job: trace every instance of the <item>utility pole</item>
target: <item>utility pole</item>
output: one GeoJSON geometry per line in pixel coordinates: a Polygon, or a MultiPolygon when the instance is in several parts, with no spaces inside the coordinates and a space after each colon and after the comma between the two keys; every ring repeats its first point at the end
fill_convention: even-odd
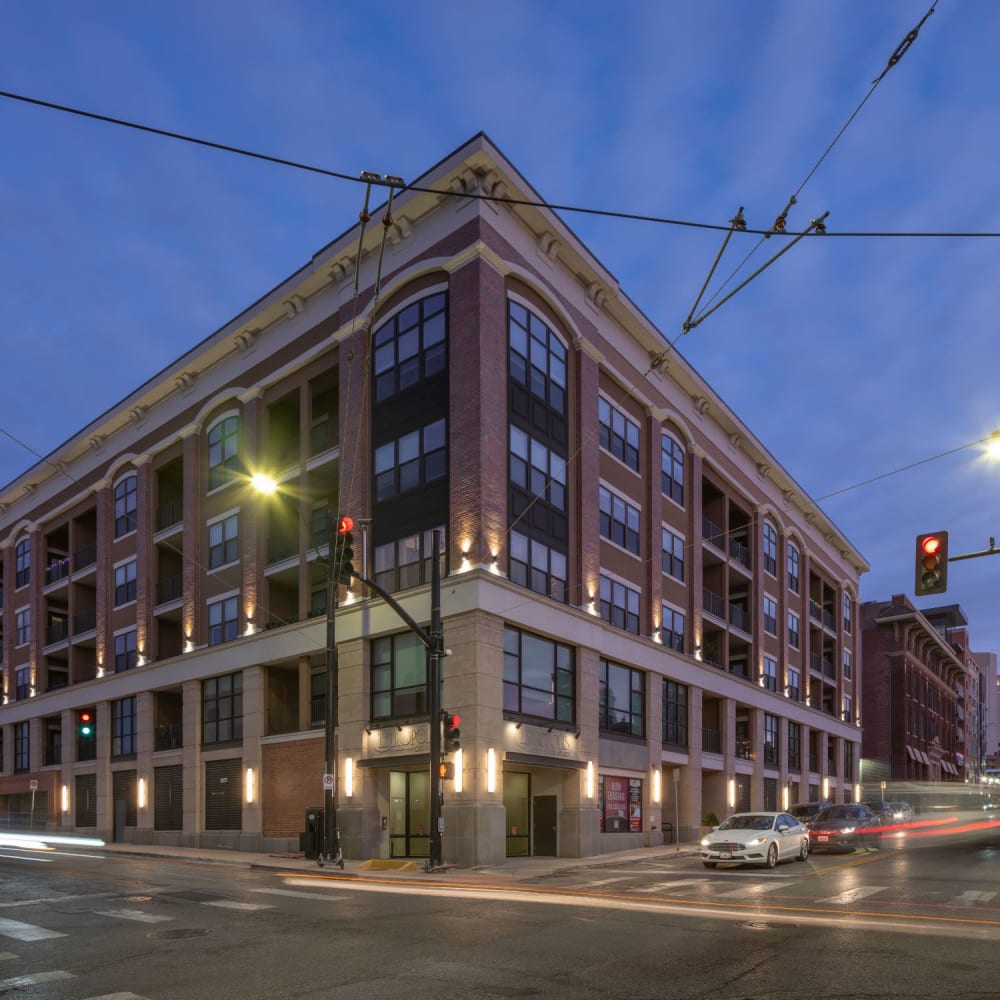
{"type": "Polygon", "coordinates": [[[441,587],[439,549],[441,532],[436,528],[432,534],[432,550],[434,554],[432,561],[431,618],[430,634],[432,645],[429,651],[430,721],[430,795],[431,801],[429,858],[427,868],[433,870],[443,865],[442,837],[444,830],[442,807],[443,796],[440,769],[443,734],[442,674],[441,663],[443,651],[443,639],[441,617],[441,587]]]}

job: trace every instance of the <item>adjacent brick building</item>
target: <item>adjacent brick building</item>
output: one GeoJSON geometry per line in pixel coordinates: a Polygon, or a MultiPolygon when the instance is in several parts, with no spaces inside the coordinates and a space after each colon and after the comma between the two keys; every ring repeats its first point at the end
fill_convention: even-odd
{"type": "MultiPolygon", "coordinates": [[[[297,848],[306,810],[322,801],[327,523],[331,510],[363,521],[357,562],[421,624],[430,620],[429,568],[439,557],[443,575],[444,705],[462,716],[462,755],[444,798],[446,861],[485,865],[518,853],[580,856],[695,835],[706,813],[858,795],[861,695],[857,593],[866,561],[720,398],[623,293],[615,279],[482,134],[447,157],[398,197],[385,225],[346,231],[289,278],[0,491],[2,673],[0,815],[48,827],[129,841],[276,849],[297,848]],[[280,493],[264,499],[249,486],[256,471],[275,477],[280,493]],[[83,710],[96,716],[96,736],[78,733],[83,710]]],[[[355,584],[338,608],[338,814],[348,857],[427,856],[429,725],[424,650],[391,608],[355,584]]]]}

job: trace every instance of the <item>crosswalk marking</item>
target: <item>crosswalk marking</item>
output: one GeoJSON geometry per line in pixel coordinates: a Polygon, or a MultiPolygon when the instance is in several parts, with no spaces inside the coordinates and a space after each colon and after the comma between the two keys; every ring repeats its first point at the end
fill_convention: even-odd
{"type": "Polygon", "coordinates": [[[988,903],[998,894],[993,891],[978,891],[971,890],[960,893],[955,899],[955,902],[961,905],[968,905],[978,903],[988,903]]]}
{"type": "Polygon", "coordinates": [[[95,911],[96,913],[113,918],[131,920],[139,922],[154,923],[174,920],[174,917],[149,914],[139,910],[120,909],[114,910],[95,911]]]}
{"type": "Polygon", "coordinates": [[[61,970],[46,972],[0,980],[0,992],[5,992],[30,986],[69,979],[73,978],[72,974],[61,970]]]}
{"type": "Polygon", "coordinates": [[[649,886],[636,889],[635,892],[646,893],[650,893],[671,890],[691,886],[702,886],[712,884],[703,879],[680,879],[682,880],[666,881],[654,883],[649,886]]]}
{"type": "Polygon", "coordinates": [[[843,904],[849,903],[872,896],[887,889],[887,886],[860,886],[845,891],[835,895],[817,900],[818,903],[843,904]]]}
{"type": "Polygon", "coordinates": [[[766,892],[771,892],[796,884],[790,881],[774,881],[776,882],[760,883],[744,887],[727,892],[719,893],[720,897],[727,898],[742,898],[751,897],[766,892]]]}
{"type": "Polygon", "coordinates": [[[49,930],[26,923],[7,919],[0,919],[0,935],[24,941],[40,940],[65,936],[63,933],[49,930]]]}
{"type": "Polygon", "coordinates": [[[272,904],[258,904],[224,900],[217,900],[215,901],[205,901],[202,905],[248,911],[253,911],[273,908],[272,904]]]}

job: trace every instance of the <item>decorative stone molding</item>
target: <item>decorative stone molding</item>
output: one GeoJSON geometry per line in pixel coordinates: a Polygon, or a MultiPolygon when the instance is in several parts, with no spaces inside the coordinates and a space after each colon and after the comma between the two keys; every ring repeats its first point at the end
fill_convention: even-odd
{"type": "Polygon", "coordinates": [[[246,328],[235,335],[234,342],[236,349],[241,353],[250,353],[254,348],[260,332],[259,328],[246,328]]]}
{"type": "Polygon", "coordinates": [[[149,407],[144,405],[138,405],[130,410],[128,416],[133,425],[141,425],[144,421],[149,411],[149,407]]]}
{"type": "Polygon", "coordinates": [[[587,300],[589,305],[596,310],[602,309],[607,300],[607,292],[599,282],[593,281],[587,286],[586,291],[587,300]]]}
{"type": "Polygon", "coordinates": [[[286,318],[290,319],[304,311],[305,307],[305,300],[300,296],[296,294],[291,296],[282,303],[285,310],[286,318]]]}
{"type": "Polygon", "coordinates": [[[553,233],[546,231],[539,236],[537,242],[537,247],[540,254],[545,258],[554,262],[557,258],[562,245],[553,233]]]}
{"type": "Polygon", "coordinates": [[[355,271],[355,263],[352,257],[345,256],[333,262],[330,266],[328,272],[330,277],[333,281],[338,282],[353,276],[355,271]]]}
{"type": "Polygon", "coordinates": [[[785,508],[788,509],[795,505],[796,495],[793,490],[786,490],[782,493],[785,508]]]}
{"type": "Polygon", "coordinates": [[[100,452],[106,441],[106,435],[102,434],[96,434],[89,439],[89,446],[96,452],[100,452]]]}
{"type": "Polygon", "coordinates": [[[197,372],[186,371],[179,374],[175,379],[175,388],[179,391],[186,393],[192,390],[197,379],[197,372]]]}
{"type": "Polygon", "coordinates": [[[695,412],[700,417],[702,417],[710,411],[711,405],[710,400],[700,394],[692,397],[695,412]]]}
{"type": "Polygon", "coordinates": [[[743,443],[743,438],[739,433],[733,432],[728,437],[728,443],[732,450],[738,452],[740,451],[743,443]]]}
{"type": "Polygon", "coordinates": [[[765,463],[759,463],[757,466],[757,473],[758,477],[761,481],[765,481],[769,478],[771,471],[771,467],[765,463]]]}
{"type": "Polygon", "coordinates": [[[387,236],[388,240],[393,246],[397,246],[404,240],[408,238],[412,235],[412,226],[409,220],[404,216],[394,217],[392,225],[388,226],[387,236]]]}
{"type": "Polygon", "coordinates": [[[29,482],[24,485],[24,494],[29,497],[33,495],[37,492],[38,486],[37,482],[29,482]]]}

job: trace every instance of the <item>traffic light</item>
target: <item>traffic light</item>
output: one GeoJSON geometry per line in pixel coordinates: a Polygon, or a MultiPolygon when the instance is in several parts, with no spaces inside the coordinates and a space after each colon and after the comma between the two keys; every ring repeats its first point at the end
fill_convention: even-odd
{"type": "Polygon", "coordinates": [[[943,593],[947,590],[948,531],[940,531],[918,535],[916,539],[915,566],[915,583],[914,592],[917,597],[943,593]]]}
{"type": "Polygon", "coordinates": [[[442,711],[442,729],[443,733],[442,744],[442,750],[445,754],[456,751],[460,749],[460,716],[446,711],[442,711]]]}
{"type": "Polygon", "coordinates": [[[438,777],[443,780],[453,780],[455,777],[455,764],[449,761],[441,761],[438,765],[438,777]]]}
{"type": "Polygon", "coordinates": [[[92,712],[86,710],[78,712],[78,733],[81,738],[86,739],[93,737],[94,733],[94,720],[92,712]]]}
{"type": "Polygon", "coordinates": [[[353,548],[353,534],[354,520],[349,516],[338,516],[336,536],[334,540],[334,549],[332,557],[333,575],[335,582],[349,586],[352,579],[356,574],[353,564],[354,553],[353,548]]]}

